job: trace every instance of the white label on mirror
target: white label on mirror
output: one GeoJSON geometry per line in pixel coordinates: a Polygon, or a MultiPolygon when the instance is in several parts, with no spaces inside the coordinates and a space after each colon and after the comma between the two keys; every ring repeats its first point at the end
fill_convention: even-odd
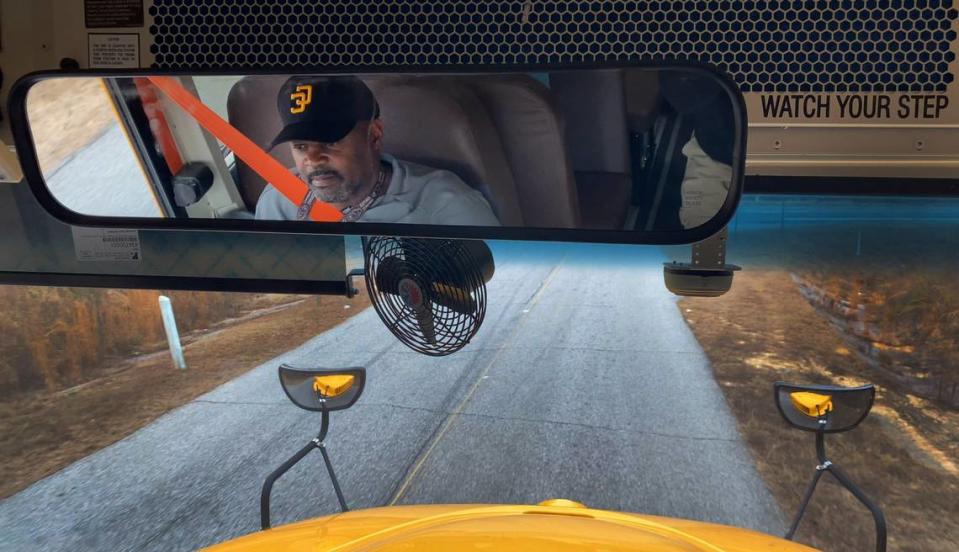
{"type": "Polygon", "coordinates": [[[72,227],[76,256],[79,261],[130,261],[139,262],[142,256],[139,235],[137,230],[89,228],[72,227]]]}
{"type": "Polygon", "coordinates": [[[90,33],[88,37],[89,53],[89,68],[139,68],[139,34],[108,34],[90,33]]]}

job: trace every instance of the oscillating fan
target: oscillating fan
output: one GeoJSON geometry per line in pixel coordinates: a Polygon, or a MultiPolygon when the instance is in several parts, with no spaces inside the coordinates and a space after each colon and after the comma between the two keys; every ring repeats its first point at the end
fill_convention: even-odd
{"type": "Polygon", "coordinates": [[[492,254],[485,242],[469,240],[369,237],[364,239],[365,280],[371,301],[380,318],[399,340],[417,352],[433,356],[449,355],[465,346],[477,332],[485,316],[486,304],[486,283],[492,278],[494,267],[492,254]]]}

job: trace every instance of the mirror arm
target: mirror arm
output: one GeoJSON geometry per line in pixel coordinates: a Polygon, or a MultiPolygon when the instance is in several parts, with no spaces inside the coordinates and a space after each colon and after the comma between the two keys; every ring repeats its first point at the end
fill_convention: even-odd
{"type": "Polygon", "coordinates": [[[787,540],[793,540],[795,532],[796,532],[814,491],[818,483],[824,472],[817,465],[817,468],[812,479],[806,489],[798,511],[793,520],[791,525],[784,538],[787,540]]]}
{"type": "Polygon", "coordinates": [[[886,552],[887,529],[883,511],[860,489],[859,489],[837,465],[830,463],[825,470],[830,472],[836,480],[846,488],[861,503],[870,511],[874,521],[876,532],[876,552],[886,552]]]}
{"type": "Polygon", "coordinates": [[[319,449],[323,458],[342,512],[348,512],[349,510],[342,492],[337,478],[334,473],[333,466],[326,448],[323,441],[316,445],[319,449]]]}
{"type": "Polygon", "coordinates": [[[319,434],[315,440],[322,444],[325,440],[329,427],[329,411],[324,408],[321,414],[321,428],[319,434]]]}
{"type": "Polygon", "coordinates": [[[324,409],[322,413],[321,428],[319,434],[278,468],[267,476],[262,487],[260,505],[261,529],[269,529],[271,525],[270,505],[272,488],[276,480],[309,454],[313,449],[319,449],[323,457],[325,465],[332,482],[342,512],[349,511],[338,481],[335,475],[329,455],[325,447],[324,440],[329,430],[329,411],[324,409]]]}
{"type": "Polygon", "coordinates": [[[817,457],[820,466],[826,466],[830,464],[830,461],[826,458],[824,438],[825,420],[820,420],[819,424],[819,428],[816,432],[816,447],[817,457]]]}
{"type": "Polygon", "coordinates": [[[270,501],[272,488],[276,480],[284,474],[300,461],[316,447],[316,443],[312,441],[302,448],[273,472],[267,476],[262,487],[261,492],[260,510],[261,516],[261,529],[269,529],[271,526],[270,511],[270,501]]]}
{"type": "Polygon", "coordinates": [[[876,552],[886,552],[887,529],[883,511],[862,490],[858,488],[844,472],[826,457],[824,440],[826,420],[822,419],[819,422],[819,428],[816,432],[816,450],[819,463],[816,467],[816,471],[804,495],[797,513],[784,539],[792,540],[815,489],[823,474],[827,471],[861,503],[870,511],[874,521],[876,533],[876,552]]]}

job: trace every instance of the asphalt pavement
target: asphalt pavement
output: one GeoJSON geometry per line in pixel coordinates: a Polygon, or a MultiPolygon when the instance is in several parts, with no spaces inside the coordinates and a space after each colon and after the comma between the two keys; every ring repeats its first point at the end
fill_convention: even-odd
{"type": "Polygon", "coordinates": [[[89,145],[79,150],[50,174],[45,176],[47,185],[54,198],[67,208],[81,214],[99,216],[160,217],[160,211],[144,174],[126,136],[118,124],[113,124],[89,145]]]}
{"type": "MultiPolygon", "coordinates": [[[[489,288],[489,307],[485,323],[472,343],[450,357],[432,358],[410,351],[392,337],[371,309],[170,413],[127,438],[76,463],[0,503],[0,550],[190,550],[258,530],[260,490],[264,477],[317,433],[319,415],[294,408],[280,389],[276,372],[279,363],[323,366],[365,366],[369,372],[365,393],[351,410],[334,413],[327,444],[349,505],[355,509],[394,503],[535,503],[554,497],[570,498],[594,507],[707,520],[781,534],[783,516],[759,478],[703,353],[662,282],[662,252],[654,247],[505,243],[492,244],[498,268],[489,288]]],[[[273,492],[274,525],[335,512],[338,505],[317,452],[278,481],[273,492]]]]}

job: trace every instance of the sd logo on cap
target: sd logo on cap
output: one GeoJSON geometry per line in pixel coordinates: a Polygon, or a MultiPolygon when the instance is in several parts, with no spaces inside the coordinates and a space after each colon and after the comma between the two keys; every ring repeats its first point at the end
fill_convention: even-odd
{"type": "Polygon", "coordinates": [[[375,119],[379,114],[378,106],[372,93],[366,85],[356,77],[348,76],[315,77],[303,76],[293,76],[283,85],[277,99],[277,105],[283,128],[269,145],[270,150],[280,143],[298,140],[327,143],[334,143],[346,136],[359,122],[375,119]]]}
{"type": "Polygon", "coordinates": [[[303,85],[298,85],[290,97],[293,102],[293,105],[290,109],[290,113],[294,114],[303,113],[312,100],[312,85],[308,84],[303,85]]]}

